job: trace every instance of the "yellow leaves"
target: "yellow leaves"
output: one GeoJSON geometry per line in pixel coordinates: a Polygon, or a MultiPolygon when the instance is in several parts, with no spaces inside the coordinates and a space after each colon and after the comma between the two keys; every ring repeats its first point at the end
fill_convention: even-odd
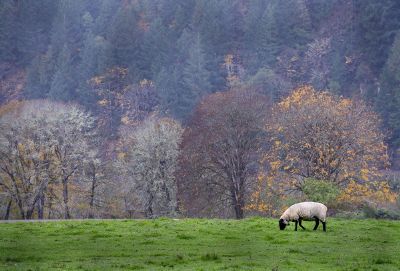
{"type": "Polygon", "coordinates": [[[304,86],[297,89],[288,97],[278,104],[283,109],[287,109],[292,106],[298,105],[307,100],[315,100],[315,97],[316,93],[311,86],[304,86]]]}
{"type": "Polygon", "coordinates": [[[362,179],[366,181],[370,180],[369,179],[368,174],[369,176],[369,170],[367,168],[363,168],[360,170],[360,174],[361,178],[362,179]]]}
{"type": "Polygon", "coordinates": [[[125,159],[127,154],[124,152],[119,152],[117,155],[118,160],[124,160],[125,159]]]}
{"type": "Polygon", "coordinates": [[[92,78],[91,78],[89,82],[91,84],[96,86],[101,84],[105,78],[104,76],[96,76],[92,78]]]}
{"type": "Polygon", "coordinates": [[[47,155],[47,153],[46,152],[42,150],[42,151],[39,152],[39,158],[42,162],[43,161],[46,159],[47,155]]]}
{"type": "Polygon", "coordinates": [[[274,171],[278,170],[281,164],[281,162],[279,161],[272,161],[271,163],[270,161],[270,166],[272,171],[274,171]]]}
{"type": "Polygon", "coordinates": [[[125,116],[121,118],[121,123],[126,124],[124,125],[128,125],[130,122],[130,120],[128,116],[125,116]]]}
{"type": "Polygon", "coordinates": [[[258,182],[259,182],[263,181],[265,177],[264,173],[261,172],[257,177],[258,182]]]}
{"type": "Polygon", "coordinates": [[[390,188],[387,182],[382,181],[378,182],[373,182],[361,184],[356,182],[352,180],[341,193],[338,198],[338,201],[341,201],[351,203],[355,205],[360,205],[366,202],[378,204],[379,203],[395,203],[398,197],[390,188]]]}
{"type": "Polygon", "coordinates": [[[100,106],[106,106],[108,104],[108,100],[104,99],[100,100],[97,102],[100,106]]]}
{"type": "Polygon", "coordinates": [[[21,143],[18,143],[17,146],[18,152],[23,153],[25,152],[25,145],[21,143]]]}
{"type": "Polygon", "coordinates": [[[341,99],[340,102],[340,106],[345,108],[348,107],[352,106],[353,104],[351,100],[349,99],[341,99]]]}
{"type": "MultiPolygon", "coordinates": [[[[263,190],[273,188],[276,193],[283,186],[285,190],[298,189],[303,175],[334,182],[341,185],[343,189],[338,201],[352,202],[369,200],[393,202],[395,196],[388,187],[373,184],[372,181],[381,180],[380,171],[387,165],[388,157],[383,135],[379,129],[379,118],[367,105],[362,102],[335,96],[327,92],[315,91],[311,86],[303,86],[293,91],[288,97],[273,107],[270,120],[265,127],[270,136],[269,143],[270,149],[263,156],[260,163],[269,166],[268,176],[264,176],[263,190]],[[364,183],[358,183],[350,180],[356,180],[364,183]]],[[[273,194],[267,191],[259,196],[264,198],[273,194]]],[[[281,198],[285,193],[277,193],[277,194],[281,198]]]]}
{"type": "Polygon", "coordinates": [[[231,54],[227,54],[226,56],[225,54],[224,61],[225,65],[229,65],[233,64],[233,60],[234,56],[231,54]]]}

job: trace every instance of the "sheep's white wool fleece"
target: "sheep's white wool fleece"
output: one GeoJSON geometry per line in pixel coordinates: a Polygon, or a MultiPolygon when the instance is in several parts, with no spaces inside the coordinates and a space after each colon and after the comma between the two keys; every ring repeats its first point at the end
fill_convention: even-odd
{"type": "Polygon", "coordinates": [[[303,202],[292,205],[282,214],[281,219],[288,221],[295,221],[301,218],[304,220],[313,220],[315,216],[316,217],[323,222],[327,221],[326,220],[327,207],[324,204],[315,202],[303,202]]]}

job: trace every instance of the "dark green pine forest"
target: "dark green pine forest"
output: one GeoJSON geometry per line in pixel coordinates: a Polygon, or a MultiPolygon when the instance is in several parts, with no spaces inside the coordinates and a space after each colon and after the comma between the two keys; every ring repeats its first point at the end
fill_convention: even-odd
{"type": "Polygon", "coordinates": [[[393,0],[374,1],[370,0],[268,0],[228,0],[216,1],[202,0],[146,1],[110,0],[82,1],[52,0],[2,0],[0,6],[0,74],[2,81],[1,100],[2,104],[17,95],[22,99],[48,99],[66,102],[74,101],[94,111],[97,103],[101,98],[89,81],[94,77],[104,75],[114,67],[126,69],[125,85],[135,85],[144,80],[151,81],[154,87],[157,101],[163,112],[180,120],[187,120],[198,99],[210,93],[227,90],[235,83],[253,87],[276,100],[297,86],[306,84],[344,96],[359,96],[368,101],[382,117],[384,127],[388,135],[387,139],[392,151],[400,147],[400,92],[399,88],[400,36],[400,2],[393,0]],[[20,72],[19,93],[7,88],[20,72]]]}

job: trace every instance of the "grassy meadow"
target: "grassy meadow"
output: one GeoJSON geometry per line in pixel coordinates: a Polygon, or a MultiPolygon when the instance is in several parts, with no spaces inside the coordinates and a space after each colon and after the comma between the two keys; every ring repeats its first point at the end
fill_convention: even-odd
{"type": "Polygon", "coordinates": [[[294,231],[294,223],[284,231],[280,231],[276,219],[251,218],[239,221],[233,220],[188,219],[178,220],[167,219],[145,220],[105,220],[63,221],[28,223],[0,223],[0,270],[400,270],[400,221],[372,220],[351,220],[331,218],[328,222],[326,234],[322,230],[322,224],[317,231],[311,231],[315,222],[304,222],[305,230],[294,231]]]}

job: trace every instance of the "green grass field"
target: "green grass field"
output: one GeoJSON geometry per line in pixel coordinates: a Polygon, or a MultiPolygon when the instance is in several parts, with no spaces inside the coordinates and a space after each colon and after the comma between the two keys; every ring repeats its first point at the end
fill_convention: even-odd
{"type": "Polygon", "coordinates": [[[320,227],[317,231],[311,231],[314,222],[303,222],[307,230],[294,232],[294,225],[290,225],[285,231],[278,231],[277,219],[252,218],[240,221],[230,220],[187,219],[181,220],[164,219],[150,220],[88,221],[66,221],[56,222],[0,224],[0,270],[172,270],[359,270],[400,270],[400,221],[370,220],[348,220],[331,218],[328,222],[328,230],[325,234],[320,227]]]}

